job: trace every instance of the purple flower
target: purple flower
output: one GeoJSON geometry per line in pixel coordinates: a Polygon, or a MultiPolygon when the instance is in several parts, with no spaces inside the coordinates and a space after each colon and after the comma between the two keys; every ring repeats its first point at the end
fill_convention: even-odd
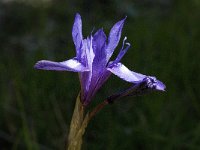
{"type": "Polygon", "coordinates": [[[109,77],[111,73],[110,70],[115,69],[111,66],[117,65],[126,52],[130,46],[130,43],[125,43],[126,37],[124,39],[122,47],[115,61],[111,62],[110,63],[110,59],[113,53],[119,42],[121,35],[122,30],[126,17],[122,20],[116,23],[112,28],[107,39],[103,29],[99,29],[94,35],[91,35],[85,39],[83,38],[82,31],[82,22],[80,14],[76,14],[74,23],[72,31],[72,35],[76,50],[76,57],[72,58],[72,59],[61,62],[57,62],[45,60],[38,61],[34,67],[37,69],[49,70],[64,71],[68,71],[79,72],[79,74],[81,85],[81,100],[84,105],[88,105],[91,100],[95,94],[98,90],[109,77]],[[126,46],[124,49],[124,44],[126,46]]]}
{"type": "MultiPolygon", "coordinates": [[[[164,91],[165,85],[154,77],[151,77],[144,75],[131,71],[120,62],[120,61],[129,48],[131,44],[125,42],[127,38],[124,38],[122,47],[118,55],[114,61],[109,61],[112,55],[119,42],[121,35],[122,30],[126,17],[122,20],[116,23],[112,28],[107,39],[103,29],[99,29],[94,35],[91,35],[85,39],[83,38],[82,31],[82,22],[80,14],[76,14],[74,23],[72,31],[72,35],[76,50],[76,57],[62,62],[58,62],[43,60],[37,62],[34,67],[37,69],[49,70],[64,71],[68,71],[79,72],[79,76],[81,84],[81,101],[85,106],[89,104],[91,100],[99,89],[102,86],[112,73],[116,75],[126,81],[130,82],[134,84],[134,88],[140,85],[145,85],[148,89],[152,89],[164,91]]],[[[121,95],[128,95],[132,94],[133,88],[131,88],[121,95]]],[[[136,90],[142,89],[141,86],[136,90]]]]}

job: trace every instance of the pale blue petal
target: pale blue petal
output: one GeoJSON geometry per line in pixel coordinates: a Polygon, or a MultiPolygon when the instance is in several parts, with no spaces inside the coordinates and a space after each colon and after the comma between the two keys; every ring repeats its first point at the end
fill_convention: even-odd
{"type": "Polygon", "coordinates": [[[131,71],[125,66],[121,63],[112,64],[111,62],[111,66],[110,64],[107,69],[114,74],[124,80],[128,82],[136,83],[137,82],[142,80],[147,76],[145,75],[131,71]]]}
{"type": "Polygon", "coordinates": [[[88,68],[87,68],[80,63],[80,62],[75,59],[71,59],[66,61],[60,62],[56,62],[47,60],[43,60],[39,61],[35,64],[34,68],[38,69],[47,70],[63,71],[81,72],[82,72],[88,71],[88,68]]]}

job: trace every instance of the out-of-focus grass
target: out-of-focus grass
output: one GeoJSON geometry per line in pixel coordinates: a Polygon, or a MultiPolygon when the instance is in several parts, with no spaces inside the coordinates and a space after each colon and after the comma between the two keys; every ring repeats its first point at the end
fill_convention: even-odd
{"type": "MultiPolygon", "coordinates": [[[[164,1],[123,1],[111,0],[107,2],[80,1],[68,2],[61,1],[58,3],[53,1],[47,5],[33,5],[17,2],[1,3],[0,8],[0,47],[1,51],[0,60],[0,143],[1,149],[61,149],[63,148],[71,117],[73,111],[74,101],[79,89],[78,75],[73,73],[40,71],[34,70],[33,66],[36,61],[41,59],[62,60],[72,57],[75,53],[71,36],[71,30],[74,16],[77,11],[81,13],[83,21],[83,30],[84,35],[89,35],[94,26],[98,28],[103,26],[107,34],[113,24],[126,15],[128,16],[123,32],[123,36],[127,36],[132,46],[122,62],[135,71],[155,76],[166,83],[167,88],[167,92],[163,93],[154,93],[141,97],[133,97],[125,98],[114,105],[108,106],[89,124],[84,140],[84,149],[162,149],[166,150],[177,149],[200,149],[200,104],[198,90],[200,82],[199,72],[200,68],[198,63],[200,46],[200,3],[194,0],[188,1],[184,0],[175,2],[166,0],[164,1]]],[[[90,109],[108,95],[130,85],[113,76],[111,78],[96,96],[89,109],[90,109]]]]}

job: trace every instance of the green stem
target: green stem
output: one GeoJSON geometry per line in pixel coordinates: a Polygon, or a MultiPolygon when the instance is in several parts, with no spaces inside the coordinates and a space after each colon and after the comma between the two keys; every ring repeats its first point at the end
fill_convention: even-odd
{"type": "Polygon", "coordinates": [[[108,104],[108,101],[106,100],[101,103],[94,108],[91,112],[86,114],[84,118],[84,107],[81,102],[80,95],[81,94],[79,94],[76,100],[75,108],[73,114],[71,122],[70,127],[68,138],[68,145],[67,150],[81,150],[82,140],[82,138],[85,132],[85,130],[89,122],[104,106],[108,104]]]}
{"type": "Polygon", "coordinates": [[[67,150],[81,150],[82,140],[82,136],[80,135],[78,135],[78,133],[81,128],[83,121],[84,111],[84,107],[81,102],[80,96],[80,92],[79,95],[77,97],[75,107],[72,118],[71,122],[70,127],[68,138],[68,145],[67,150]]]}

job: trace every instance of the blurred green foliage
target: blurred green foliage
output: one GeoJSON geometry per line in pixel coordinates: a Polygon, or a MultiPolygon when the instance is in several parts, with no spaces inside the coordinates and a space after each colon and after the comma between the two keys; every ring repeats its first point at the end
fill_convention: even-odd
{"type": "MultiPolygon", "coordinates": [[[[128,17],[123,32],[123,38],[125,34],[132,45],[123,61],[130,69],[149,75],[154,75],[165,83],[168,91],[164,93],[154,93],[141,97],[128,97],[104,109],[91,122],[84,137],[83,149],[92,150],[105,150],[145,149],[164,150],[179,149],[183,150],[194,149],[200,149],[200,97],[199,93],[200,77],[200,66],[198,61],[200,57],[200,2],[196,0],[137,0],[133,1],[129,0],[104,0],[96,1],[88,0],[84,1],[50,0],[37,1],[31,0],[1,0],[0,5],[0,108],[0,150],[16,149],[41,150],[64,149],[65,142],[76,97],[79,91],[78,74],[66,72],[51,72],[34,70],[33,66],[36,61],[46,59],[60,61],[75,55],[71,34],[71,30],[75,13],[79,11],[83,20],[83,32],[85,36],[90,34],[93,28],[97,29],[103,27],[107,34],[114,23],[127,15],[128,17]]],[[[130,85],[114,76],[113,75],[98,93],[88,109],[92,108],[106,97],[130,85]]]]}

